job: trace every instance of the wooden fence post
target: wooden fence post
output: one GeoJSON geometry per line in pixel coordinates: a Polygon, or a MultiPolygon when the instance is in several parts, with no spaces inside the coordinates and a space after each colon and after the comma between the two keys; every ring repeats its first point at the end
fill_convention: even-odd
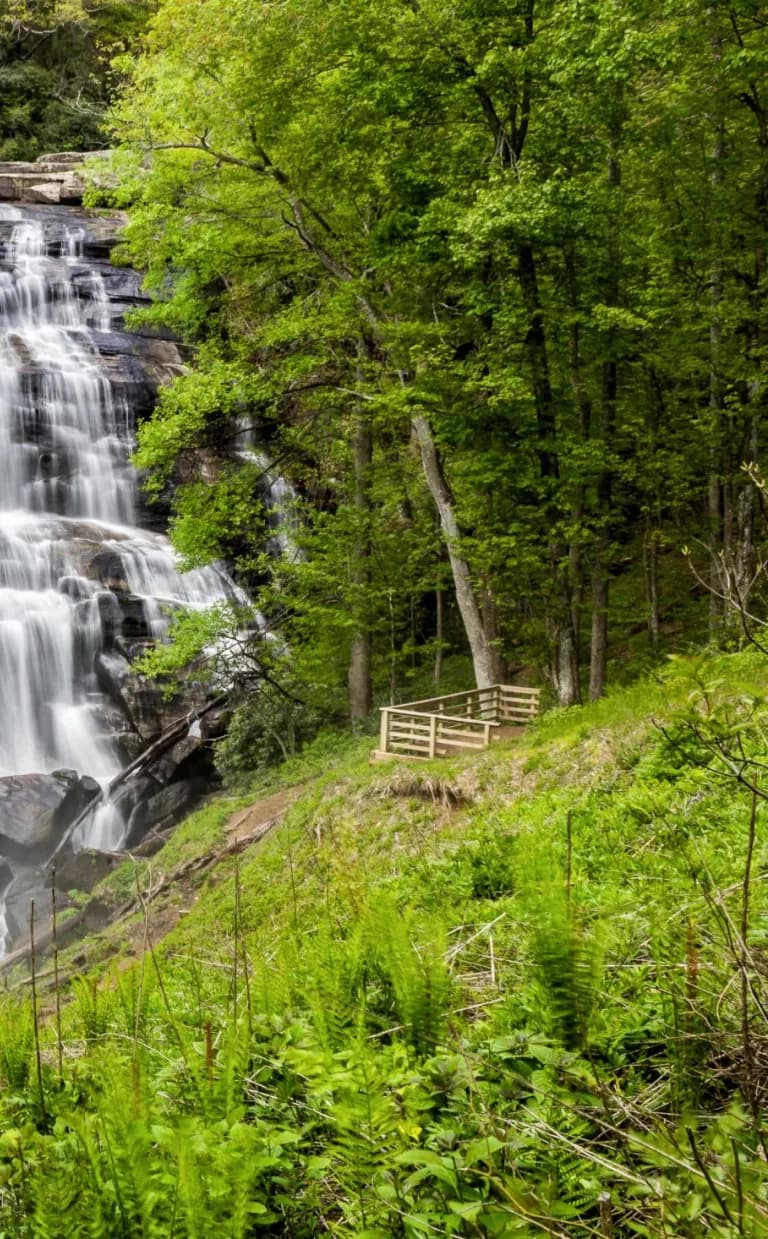
{"type": "Polygon", "coordinates": [[[433,714],[429,716],[430,723],[429,738],[429,757],[432,758],[436,755],[437,728],[438,720],[436,715],[433,714]]]}
{"type": "Polygon", "coordinates": [[[380,736],[380,750],[383,754],[388,752],[389,726],[389,709],[385,707],[381,709],[380,736]]]}

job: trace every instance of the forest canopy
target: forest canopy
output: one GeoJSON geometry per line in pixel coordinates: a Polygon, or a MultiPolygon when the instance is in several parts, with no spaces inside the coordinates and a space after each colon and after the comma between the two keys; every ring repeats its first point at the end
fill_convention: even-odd
{"type": "Polygon", "coordinates": [[[50,151],[99,149],[107,143],[103,116],[119,80],[110,64],[117,53],[128,49],[147,22],[152,0],[112,0],[106,4],[95,0],[5,0],[0,9],[0,160],[32,159],[50,151]]]}
{"type": "Polygon", "coordinates": [[[110,116],[122,185],[115,201],[132,204],[123,257],[142,267],[158,299],[149,319],[177,332],[196,349],[196,365],[162,397],[156,417],[142,429],[138,459],[160,487],[186,464],[176,496],[175,533],[190,560],[221,553],[237,561],[269,612],[279,611],[304,677],[337,691],[347,675],[353,718],[368,713],[374,693],[397,693],[417,669],[444,650],[470,650],[478,683],[491,683],[524,666],[549,678],[563,703],[603,693],[610,656],[652,657],[668,638],[731,640],[748,605],[758,609],[764,529],[757,462],[765,418],[768,132],[766,12],[751,0],[725,4],[520,0],[281,0],[162,0],[137,54],[117,63],[128,82],[110,116]],[[267,564],[242,512],[253,441],[275,462],[296,489],[296,536],[303,554],[267,564]],[[223,499],[212,502],[210,453],[223,499]]]}

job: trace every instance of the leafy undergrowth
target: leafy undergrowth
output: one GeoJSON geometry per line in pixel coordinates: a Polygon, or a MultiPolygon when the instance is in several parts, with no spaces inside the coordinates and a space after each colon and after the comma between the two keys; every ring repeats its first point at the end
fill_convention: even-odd
{"type": "Polygon", "coordinates": [[[369,1236],[768,1236],[767,1134],[763,1127],[768,1058],[768,897],[762,780],[768,755],[768,662],[748,655],[671,662],[665,672],[582,710],[552,711],[519,742],[451,762],[368,766],[364,741],[309,755],[250,796],[306,782],[279,826],[240,856],[227,856],[199,882],[182,918],[161,915],[151,893],[160,876],[222,844],[225,820],[243,801],[217,801],[183,825],[163,853],[108,880],[122,895],[137,882],[142,893],[132,917],[79,948],[80,974],[62,988],[60,1030],[49,975],[38,978],[45,1010],[37,1055],[29,985],[6,997],[0,1012],[0,1072],[4,1079],[0,1149],[0,1230],[8,1236],[369,1236]]]}

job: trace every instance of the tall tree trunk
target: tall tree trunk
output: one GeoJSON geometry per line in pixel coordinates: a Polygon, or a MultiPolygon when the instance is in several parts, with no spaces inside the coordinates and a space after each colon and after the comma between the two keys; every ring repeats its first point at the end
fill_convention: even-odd
{"type": "MultiPolygon", "coordinates": [[[[766,240],[768,236],[768,112],[757,81],[752,81],[740,98],[751,113],[756,125],[756,135],[760,161],[755,201],[756,231],[753,243],[753,273],[750,282],[750,315],[747,327],[750,339],[752,358],[763,359],[768,347],[768,325],[765,309],[768,274],[766,258],[766,240]]],[[[732,562],[736,608],[748,608],[756,567],[755,540],[755,523],[757,512],[757,492],[752,479],[741,478],[741,486],[733,503],[734,519],[732,562]]],[[[758,362],[758,368],[750,375],[746,397],[747,410],[741,446],[741,463],[752,464],[758,463],[760,427],[764,422],[768,405],[768,387],[758,362]]]]}
{"type": "MultiPolygon", "coordinates": [[[[720,637],[724,610],[721,597],[724,591],[723,566],[723,530],[722,443],[724,408],[724,396],[721,370],[722,310],[724,275],[721,229],[722,225],[721,192],[724,180],[725,130],[721,97],[721,82],[722,40],[717,28],[712,37],[712,56],[714,71],[713,89],[715,101],[715,133],[712,151],[712,245],[710,279],[709,375],[710,455],[707,495],[710,568],[709,573],[709,635],[712,642],[720,637]]],[[[717,23],[717,13],[710,9],[710,19],[717,23]]]]}
{"type": "Polygon", "coordinates": [[[485,584],[481,591],[481,611],[484,629],[490,648],[493,665],[494,684],[504,682],[506,675],[505,661],[500,652],[498,644],[499,630],[496,601],[489,587],[485,584]]]}
{"type": "MultiPolygon", "coordinates": [[[[551,527],[557,523],[559,515],[554,491],[559,477],[554,396],[550,377],[547,342],[539,287],[535,254],[530,246],[521,244],[518,248],[518,278],[528,325],[525,344],[531,371],[537,422],[538,450],[541,475],[549,490],[546,501],[551,527]]],[[[551,619],[555,654],[552,671],[559,702],[564,705],[578,704],[581,700],[578,670],[578,647],[575,630],[572,582],[568,571],[563,569],[563,561],[569,557],[556,534],[549,539],[549,559],[553,568],[555,607],[551,619]]]]}
{"type": "MultiPolygon", "coordinates": [[[[592,619],[590,661],[590,700],[597,700],[602,696],[605,688],[607,662],[609,582],[607,558],[609,541],[607,525],[610,519],[610,508],[612,497],[612,470],[608,464],[604,464],[597,486],[598,520],[600,524],[594,553],[592,587],[592,619]]],[[[603,391],[601,403],[600,428],[603,450],[609,452],[615,423],[617,388],[617,365],[612,357],[603,365],[603,391]]],[[[608,347],[613,347],[613,333],[609,333],[608,347]]]]}
{"type": "Polygon", "coordinates": [[[457,603],[469,645],[477,688],[484,688],[496,683],[493,651],[485,631],[481,614],[474,591],[468,563],[459,550],[460,533],[451,492],[444,474],[441,461],[429,423],[423,415],[414,415],[412,419],[413,434],[419,449],[426,481],[439,515],[453,577],[457,603]]]}
{"type": "Polygon", "coordinates": [[[646,485],[647,503],[643,549],[643,559],[648,636],[651,649],[654,653],[658,650],[660,635],[660,615],[658,573],[658,563],[664,507],[663,490],[663,480],[659,474],[657,455],[659,429],[665,420],[666,408],[663,385],[654,367],[650,365],[647,372],[648,388],[646,407],[646,429],[649,441],[649,458],[651,483],[646,485]]]}
{"type": "MultiPolygon", "coordinates": [[[[607,357],[603,360],[600,411],[600,433],[603,455],[603,463],[597,486],[598,532],[593,565],[592,624],[590,660],[590,700],[596,700],[604,694],[606,679],[608,638],[609,567],[608,563],[613,477],[610,455],[615,427],[618,386],[617,341],[615,330],[609,330],[606,340],[607,357]]],[[[615,308],[619,305],[621,252],[618,196],[621,184],[621,169],[618,154],[622,125],[623,101],[620,88],[616,93],[608,165],[608,184],[611,195],[611,215],[608,226],[607,267],[604,295],[606,304],[615,308]]]]}
{"type": "MultiPolygon", "coordinates": [[[[590,441],[592,422],[592,404],[584,379],[582,368],[580,331],[578,315],[581,307],[578,292],[574,256],[572,250],[566,250],[565,257],[569,302],[572,318],[568,348],[571,386],[578,414],[579,435],[582,443],[586,444],[590,441]]],[[[571,584],[571,607],[573,632],[577,650],[580,650],[583,597],[582,566],[583,552],[581,540],[578,534],[572,540],[569,550],[569,572],[571,584]]],[[[580,531],[584,518],[586,502],[586,485],[581,479],[574,489],[574,496],[571,514],[571,522],[574,529],[580,531]]]]}
{"type": "Polygon", "coordinates": [[[605,687],[607,660],[609,581],[602,557],[598,555],[595,559],[593,569],[592,594],[592,617],[590,663],[590,678],[589,691],[591,700],[597,700],[603,695],[605,687]]]}
{"type": "MultiPolygon", "coordinates": [[[[558,509],[556,492],[559,475],[555,405],[550,373],[547,342],[534,248],[529,244],[520,242],[517,247],[517,277],[527,321],[525,348],[530,368],[536,413],[539,464],[546,491],[544,519],[555,530],[562,514],[558,509]]],[[[575,627],[578,611],[574,604],[572,582],[569,571],[562,568],[569,552],[556,533],[550,536],[547,549],[552,572],[554,608],[548,622],[552,637],[552,675],[561,704],[575,704],[581,701],[578,670],[579,653],[575,627]]],[[[492,97],[476,74],[473,84],[496,145],[496,155],[503,169],[517,176],[528,133],[532,106],[532,75],[527,62],[521,77],[518,103],[505,115],[497,110],[492,97]]],[[[535,38],[535,0],[524,0],[521,11],[525,45],[533,45],[535,38]]]]}
{"type": "Polygon", "coordinates": [[[444,593],[442,580],[438,579],[435,592],[436,617],[435,626],[435,632],[436,644],[433,677],[436,688],[440,687],[442,672],[444,652],[444,593]]]}
{"type": "Polygon", "coordinates": [[[658,651],[660,627],[658,585],[658,569],[657,565],[658,553],[657,543],[658,539],[657,531],[652,528],[649,518],[647,520],[643,548],[643,557],[649,645],[654,653],[658,651]]]}
{"type": "Polygon", "coordinates": [[[572,618],[572,594],[568,560],[564,559],[560,564],[554,564],[552,569],[555,586],[553,613],[551,620],[553,654],[551,673],[560,705],[575,705],[581,702],[578,652],[572,618]]]}
{"type": "MultiPolygon", "coordinates": [[[[352,436],[352,452],[355,490],[354,502],[359,518],[359,530],[353,549],[352,582],[358,594],[365,595],[370,583],[370,549],[368,523],[371,508],[370,487],[373,452],[373,435],[370,417],[362,410],[355,414],[352,436]]],[[[361,623],[352,643],[348,668],[348,694],[351,722],[361,722],[370,715],[372,707],[372,643],[363,605],[360,609],[361,623]]]]}
{"type": "Polygon", "coordinates": [[[578,653],[576,649],[572,625],[565,623],[557,628],[556,648],[557,662],[554,675],[559,702],[564,705],[575,705],[581,703],[581,694],[578,669],[578,653]]]}

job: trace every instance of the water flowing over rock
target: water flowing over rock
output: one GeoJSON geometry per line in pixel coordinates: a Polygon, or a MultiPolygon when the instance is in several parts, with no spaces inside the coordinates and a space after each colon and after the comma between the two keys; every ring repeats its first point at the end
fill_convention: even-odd
{"type": "MultiPolygon", "coordinates": [[[[184,362],[174,342],[124,331],[124,314],[143,300],[137,274],[110,268],[107,257],[116,226],[82,211],[42,205],[0,206],[0,710],[0,862],[7,862],[15,892],[34,890],[33,866],[45,861],[63,832],[82,813],[84,792],[105,784],[167,725],[171,707],[131,668],[134,656],[163,635],[173,608],[207,606],[236,592],[225,572],[217,567],[181,574],[167,538],[148,528],[130,458],[137,419],[151,410],[158,384],[178,372],[184,362]]],[[[146,809],[133,799],[123,814],[112,809],[77,828],[82,846],[120,845],[130,817],[132,838],[153,824],[152,802],[164,825],[193,799],[200,772],[181,793],[145,778],[146,809]]],[[[186,751],[175,765],[168,759],[171,780],[192,755],[186,751]]]]}

